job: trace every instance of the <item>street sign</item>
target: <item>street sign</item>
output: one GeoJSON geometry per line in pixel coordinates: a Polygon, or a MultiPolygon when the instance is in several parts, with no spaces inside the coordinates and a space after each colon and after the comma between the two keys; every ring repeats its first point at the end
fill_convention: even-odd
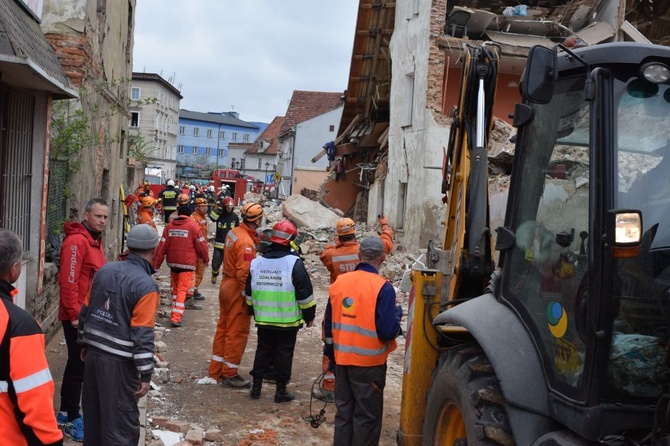
{"type": "Polygon", "coordinates": [[[280,173],[278,172],[277,171],[274,175],[274,181],[277,182],[281,181],[282,178],[280,173]]]}
{"type": "Polygon", "coordinates": [[[274,183],[274,175],[270,173],[271,174],[266,174],[265,182],[266,184],[270,184],[274,183]]]}

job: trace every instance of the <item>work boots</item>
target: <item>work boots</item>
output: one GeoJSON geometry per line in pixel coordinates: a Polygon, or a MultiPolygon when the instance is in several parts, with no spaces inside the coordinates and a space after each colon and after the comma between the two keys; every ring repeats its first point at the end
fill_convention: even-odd
{"type": "Polygon", "coordinates": [[[202,306],[196,303],[195,304],[195,300],[193,296],[187,296],[187,298],[184,305],[186,309],[197,310],[202,310],[203,308],[202,306]]]}
{"type": "Polygon", "coordinates": [[[195,291],[194,289],[194,294],[193,296],[196,301],[200,301],[205,299],[205,297],[196,289],[195,291]]]}
{"type": "Polygon", "coordinates": [[[252,386],[250,393],[250,397],[255,400],[259,399],[261,394],[261,393],[263,378],[253,377],[253,381],[252,386]]]}
{"type": "Polygon", "coordinates": [[[212,284],[216,284],[217,283],[218,273],[217,271],[216,275],[213,271],[211,277],[211,282],[212,284]]]}
{"type": "Polygon", "coordinates": [[[275,397],[274,398],[274,402],[277,403],[289,402],[295,399],[295,395],[287,391],[286,388],[287,382],[277,382],[275,397]]]}

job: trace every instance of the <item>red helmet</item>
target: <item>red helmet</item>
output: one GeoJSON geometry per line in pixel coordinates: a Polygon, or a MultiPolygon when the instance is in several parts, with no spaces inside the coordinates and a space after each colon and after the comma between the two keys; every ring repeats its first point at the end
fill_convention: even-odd
{"type": "Polygon", "coordinates": [[[352,219],[348,218],[341,218],[337,221],[336,228],[336,234],[339,236],[343,236],[355,234],[356,228],[355,223],[352,219]]]}
{"type": "Polygon", "coordinates": [[[224,198],[223,202],[223,206],[234,206],[234,202],[232,198],[227,196],[227,197],[224,198]]]}
{"type": "Polygon", "coordinates": [[[298,231],[295,225],[288,220],[282,220],[273,225],[270,241],[284,246],[289,246],[290,242],[296,238],[298,234],[298,231]]]}
{"type": "Polygon", "coordinates": [[[177,199],[177,204],[181,205],[185,205],[189,203],[190,199],[188,195],[186,194],[180,194],[177,199]]]}

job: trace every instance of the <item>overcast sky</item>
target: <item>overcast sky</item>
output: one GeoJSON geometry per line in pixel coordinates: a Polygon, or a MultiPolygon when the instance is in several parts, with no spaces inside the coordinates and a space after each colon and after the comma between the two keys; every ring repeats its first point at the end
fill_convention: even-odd
{"type": "Polygon", "coordinates": [[[276,116],[284,116],[293,90],[343,92],[347,86],[359,0],[337,0],[333,1],[311,0],[138,0],[136,8],[133,71],[157,73],[167,80],[173,78],[173,84],[182,91],[181,108],[200,112],[236,110],[244,121],[270,122],[276,116]]]}

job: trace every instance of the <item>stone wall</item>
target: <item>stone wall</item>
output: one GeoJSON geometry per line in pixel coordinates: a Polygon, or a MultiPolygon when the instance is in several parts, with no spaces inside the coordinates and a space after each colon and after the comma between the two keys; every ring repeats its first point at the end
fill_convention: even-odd
{"type": "Polygon", "coordinates": [[[53,337],[60,327],[60,323],[58,319],[59,294],[58,281],[58,268],[55,263],[46,262],[44,268],[43,290],[31,300],[31,306],[29,310],[40,323],[43,329],[46,334],[47,342],[53,337]]]}

